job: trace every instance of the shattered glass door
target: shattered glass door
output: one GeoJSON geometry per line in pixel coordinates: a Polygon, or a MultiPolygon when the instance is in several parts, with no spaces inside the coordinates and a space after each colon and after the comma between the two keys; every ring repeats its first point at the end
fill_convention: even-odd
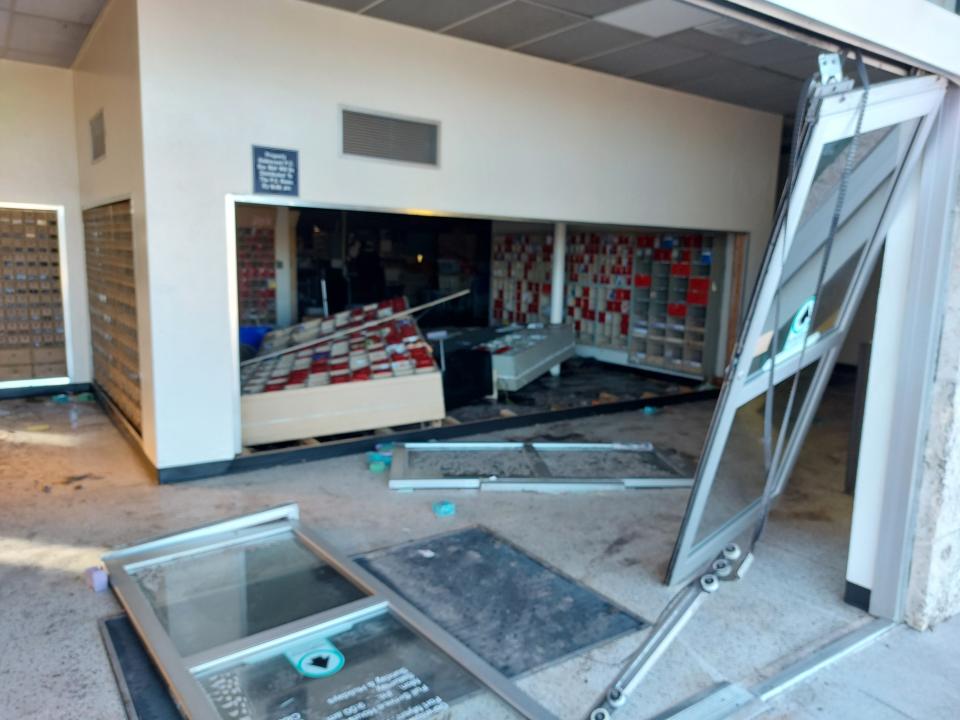
{"type": "Polygon", "coordinates": [[[176,702],[189,720],[472,720],[547,719],[553,717],[507,679],[354,562],[336,552],[299,524],[297,505],[292,504],[144,543],[104,555],[113,588],[165,679],[176,702]]]}
{"type": "Polygon", "coordinates": [[[738,540],[756,525],[767,483],[774,497],[780,493],[790,474],[864,288],[880,252],[900,194],[926,138],[944,92],[942,81],[928,77],[899,80],[870,87],[863,110],[860,132],[856,133],[862,89],[823,99],[814,111],[798,157],[796,181],[781,210],[711,425],[668,574],[668,584],[679,583],[700,572],[725,544],[738,540]],[[828,239],[840,192],[845,194],[832,243],[828,239]],[[764,445],[764,421],[769,401],[771,422],[768,445],[764,445]],[[845,187],[842,181],[847,165],[850,169],[845,187]]]}

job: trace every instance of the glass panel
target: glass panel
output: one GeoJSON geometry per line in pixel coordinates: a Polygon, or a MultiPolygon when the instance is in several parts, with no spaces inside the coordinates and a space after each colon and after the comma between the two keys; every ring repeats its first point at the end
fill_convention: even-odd
{"type": "Polygon", "coordinates": [[[443,653],[386,612],[307,636],[198,674],[197,679],[223,720],[335,720],[362,719],[391,720],[421,720],[425,718],[503,720],[522,717],[443,653]]]}
{"type": "MultiPolygon", "coordinates": [[[[785,263],[779,291],[780,305],[778,314],[774,303],[768,310],[765,323],[750,366],[751,374],[761,370],[770,358],[771,343],[777,348],[779,358],[799,352],[808,334],[813,341],[835,327],[863,251],[876,229],[893,187],[896,170],[908,149],[919,122],[912,120],[896,126],[883,128],[861,135],[848,186],[843,212],[830,254],[815,318],[810,316],[827,238],[842,174],[851,146],[849,138],[825,145],[785,263]],[[777,326],[775,339],[773,328],[777,326]]],[[[780,256],[775,256],[773,263],[780,262],[780,256]]]]}
{"type": "Polygon", "coordinates": [[[179,652],[186,656],[360,599],[366,595],[298,542],[293,533],[284,533],[253,541],[225,546],[148,566],[132,573],[179,652]]]}
{"type": "MultiPolygon", "coordinates": [[[[765,392],[739,408],[736,413],[713,482],[696,535],[696,543],[706,538],[743,509],[762,496],[766,480],[763,449],[763,427],[766,398],[765,392]]],[[[771,453],[775,449],[793,382],[791,377],[780,382],[775,388],[773,410],[773,430],[771,453]]],[[[796,394],[792,408],[788,434],[793,435],[796,421],[819,363],[814,363],[801,370],[796,394]]]]}

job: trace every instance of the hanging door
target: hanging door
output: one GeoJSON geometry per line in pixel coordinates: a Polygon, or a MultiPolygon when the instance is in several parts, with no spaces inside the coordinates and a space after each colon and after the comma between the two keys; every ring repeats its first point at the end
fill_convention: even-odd
{"type": "Polygon", "coordinates": [[[900,79],[869,88],[858,139],[854,143],[863,90],[827,97],[812,112],[812,122],[803,138],[793,192],[782,205],[708,435],[685,516],[668,571],[668,584],[678,583],[701,571],[726,543],[741,539],[753,529],[759,518],[768,476],[774,497],[783,491],[880,250],[900,194],[922,148],[946,89],[942,80],[932,77],[900,79]],[[845,166],[852,152],[851,167],[842,210],[831,247],[827,241],[845,166]],[[762,433],[770,380],[774,383],[769,454],[766,461],[762,433]],[[787,414],[788,398],[798,372],[796,394],[787,414]],[[818,283],[826,254],[822,282],[818,283]]]}

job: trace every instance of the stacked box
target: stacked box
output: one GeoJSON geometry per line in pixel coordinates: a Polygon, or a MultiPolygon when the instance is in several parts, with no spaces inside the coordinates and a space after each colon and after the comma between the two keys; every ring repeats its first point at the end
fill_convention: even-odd
{"type": "Polygon", "coordinates": [[[58,223],[56,211],[0,208],[0,381],[63,377],[67,375],[60,276],[58,223]]]}
{"type": "Polygon", "coordinates": [[[273,225],[252,225],[244,227],[237,227],[237,246],[238,299],[240,324],[249,326],[272,325],[276,323],[276,265],[274,231],[273,225]]]}
{"type": "Polygon", "coordinates": [[[315,344],[241,367],[242,394],[246,395],[390,378],[437,371],[431,348],[423,339],[415,322],[410,318],[393,319],[369,328],[360,327],[371,320],[387,317],[406,308],[406,299],[397,298],[378,304],[373,304],[342,313],[328,319],[312,321],[281,331],[276,331],[266,338],[268,347],[261,349],[263,354],[318,338],[315,344]],[[355,331],[325,339],[330,321],[335,326],[339,321],[340,329],[356,327],[355,331]]]}
{"type": "Polygon", "coordinates": [[[494,325],[541,323],[548,323],[550,312],[551,272],[553,249],[553,239],[551,235],[497,235],[493,240],[491,271],[491,318],[494,325]]]}
{"type": "Polygon", "coordinates": [[[713,253],[719,240],[718,236],[695,234],[663,234],[637,237],[634,259],[634,293],[629,358],[632,363],[699,375],[703,374],[704,349],[706,340],[706,317],[710,296],[713,253]]]}

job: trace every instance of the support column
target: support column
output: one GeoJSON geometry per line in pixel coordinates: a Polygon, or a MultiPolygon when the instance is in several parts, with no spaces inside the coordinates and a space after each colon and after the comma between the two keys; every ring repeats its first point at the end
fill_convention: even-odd
{"type": "MultiPolygon", "coordinates": [[[[553,239],[553,246],[551,284],[550,325],[559,325],[564,322],[565,300],[565,276],[566,242],[567,228],[566,223],[559,222],[555,224],[553,239]]],[[[556,377],[560,376],[560,363],[551,367],[550,372],[552,376],[556,377]]]]}

